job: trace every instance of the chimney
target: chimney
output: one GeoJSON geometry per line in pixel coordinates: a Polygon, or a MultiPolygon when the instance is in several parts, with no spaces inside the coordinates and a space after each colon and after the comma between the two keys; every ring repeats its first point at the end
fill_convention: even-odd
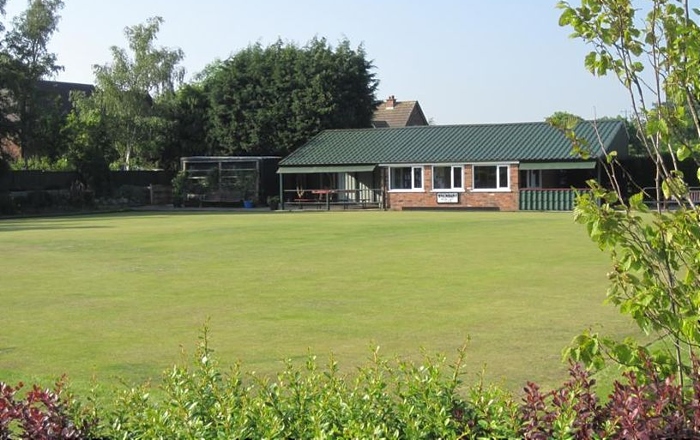
{"type": "Polygon", "coordinates": [[[391,95],[387,98],[386,103],[386,109],[394,109],[396,104],[396,100],[394,95],[391,95]]]}

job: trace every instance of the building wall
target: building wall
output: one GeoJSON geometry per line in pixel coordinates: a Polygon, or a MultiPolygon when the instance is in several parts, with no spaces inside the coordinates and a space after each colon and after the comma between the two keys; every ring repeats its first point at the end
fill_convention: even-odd
{"type": "MultiPolygon", "coordinates": [[[[413,192],[387,191],[388,209],[399,210],[406,208],[439,208],[443,209],[466,208],[476,208],[497,209],[503,211],[518,211],[519,199],[518,195],[519,183],[519,167],[512,163],[509,170],[510,178],[510,191],[476,191],[472,190],[473,178],[471,165],[465,165],[463,174],[464,192],[458,192],[458,203],[437,203],[437,192],[433,192],[432,183],[432,166],[428,165],[423,167],[423,191],[413,192]]],[[[389,172],[385,174],[384,186],[389,190],[389,172]]]]}
{"type": "Polygon", "coordinates": [[[420,110],[420,106],[417,101],[407,121],[406,126],[424,126],[429,125],[421,109],[420,110]]]}

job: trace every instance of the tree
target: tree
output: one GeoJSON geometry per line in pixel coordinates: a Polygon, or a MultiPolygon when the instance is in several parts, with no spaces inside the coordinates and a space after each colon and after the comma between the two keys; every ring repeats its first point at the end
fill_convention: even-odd
{"type": "Polygon", "coordinates": [[[352,49],[348,41],[344,40],[334,49],[323,39],[312,39],[304,48],[280,41],[266,48],[256,44],[211,67],[201,82],[209,98],[208,135],[223,154],[289,154],[323,129],[370,127],[373,113],[376,106],[375,93],[378,83],[362,46],[352,49]]]}
{"type": "MultiPolygon", "coordinates": [[[[691,11],[687,0],[648,0],[640,11],[631,0],[583,0],[575,7],[566,2],[559,2],[562,12],[559,24],[573,28],[573,37],[581,39],[593,47],[585,59],[586,68],[596,75],[614,74],[629,94],[633,119],[646,155],[654,162],[656,188],[648,193],[641,191],[626,200],[613,172],[619,165],[614,154],[608,156],[605,166],[612,184],[610,189],[591,182],[592,193],[580,197],[575,212],[575,219],[585,225],[592,239],[612,257],[608,300],[633,319],[643,331],[659,335],[659,342],[649,347],[642,347],[634,341],[614,341],[591,331],[579,336],[567,353],[576,359],[599,367],[607,355],[626,367],[635,368],[650,358],[658,370],[675,375],[682,385],[690,367],[690,359],[697,356],[700,342],[700,212],[679,165],[683,160],[698,160],[700,156],[700,119],[696,110],[700,101],[700,33],[697,10],[691,11]],[[664,210],[664,203],[652,203],[650,209],[648,200],[670,201],[678,209],[664,210]],[[670,152],[670,160],[664,160],[664,151],[670,152]]],[[[569,136],[577,150],[584,142],[575,135],[575,121],[556,119],[551,121],[569,136]]]]}
{"type": "Polygon", "coordinates": [[[73,110],[67,117],[61,135],[69,146],[65,156],[80,175],[83,182],[98,195],[103,195],[110,192],[110,174],[109,166],[110,162],[117,159],[107,120],[103,110],[92,100],[86,98],[84,94],[76,93],[71,98],[73,102],[73,110]]]}
{"type": "Polygon", "coordinates": [[[171,121],[170,129],[164,132],[165,139],[159,152],[158,162],[160,167],[173,171],[177,170],[179,166],[179,158],[186,156],[211,155],[215,153],[207,137],[207,114],[209,106],[208,99],[200,83],[184,84],[175,94],[165,97],[159,101],[161,113],[166,120],[171,121]]]}
{"type": "Polygon", "coordinates": [[[121,164],[127,170],[135,163],[141,165],[149,164],[158,155],[159,141],[163,132],[169,129],[171,123],[159,114],[157,101],[173,93],[184,77],[184,69],[178,65],[185,56],[181,49],[157,48],[153,46],[163,20],[160,16],[148,19],[146,23],[126,28],[125,33],[132,56],[124,49],[114,46],[111,49],[113,61],[109,64],[94,66],[96,82],[96,90],[90,98],[102,109],[121,164]]]}
{"type": "Polygon", "coordinates": [[[37,89],[38,80],[52,76],[63,68],[57,64],[56,56],[48,50],[48,43],[55,32],[60,18],[58,13],[63,7],[63,0],[30,0],[27,9],[14,19],[12,27],[4,36],[0,56],[0,76],[3,82],[5,93],[2,112],[5,116],[14,115],[12,122],[6,131],[21,148],[22,155],[25,159],[29,156],[39,154],[41,147],[39,133],[47,128],[53,119],[54,108],[46,103],[51,100],[37,89]]]}

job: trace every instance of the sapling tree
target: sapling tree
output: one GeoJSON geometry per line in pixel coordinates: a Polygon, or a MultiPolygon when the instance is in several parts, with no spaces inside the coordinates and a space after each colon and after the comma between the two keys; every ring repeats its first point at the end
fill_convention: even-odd
{"type": "MultiPolygon", "coordinates": [[[[563,1],[557,5],[562,11],[559,24],[573,29],[572,37],[581,39],[592,47],[585,59],[586,68],[595,75],[615,75],[629,94],[632,120],[646,155],[655,165],[655,189],[645,189],[628,182],[626,190],[621,178],[624,174],[614,153],[607,156],[604,167],[612,184],[604,186],[590,181],[591,193],[580,196],[575,212],[576,221],[586,225],[590,237],[613,259],[607,300],[633,319],[645,333],[658,335],[656,342],[648,346],[642,346],[633,340],[615,341],[589,331],[575,339],[575,344],[565,352],[575,359],[600,367],[607,356],[630,368],[638,367],[650,358],[658,370],[675,376],[681,385],[700,346],[700,215],[686,176],[679,169],[679,162],[700,159],[700,29],[698,25],[699,10],[691,10],[688,0],[649,0],[642,2],[627,0],[580,0],[576,6],[563,1]]],[[[576,136],[576,119],[559,116],[549,121],[564,131],[578,151],[595,148],[576,136]]]]}
{"type": "Polygon", "coordinates": [[[119,164],[128,170],[134,163],[148,163],[151,157],[157,155],[159,137],[170,129],[171,121],[162,116],[158,105],[159,101],[174,93],[184,78],[184,69],[179,65],[185,55],[182,50],[155,46],[160,26],[163,22],[162,17],[152,17],[146,23],[125,28],[125,35],[128,41],[128,50],[114,46],[110,48],[113,60],[109,64],[93,66],[96,80],[96,90],[88,99],[103,110],[115,148],[119,155],[119,164]]]}

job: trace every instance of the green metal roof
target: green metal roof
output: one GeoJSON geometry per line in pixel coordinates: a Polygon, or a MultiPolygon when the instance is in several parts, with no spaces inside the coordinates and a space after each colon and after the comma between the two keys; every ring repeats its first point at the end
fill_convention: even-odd
{"type": "Polygon", "coordinates": [[[596,162],[594,161],[568,161],[564,162],[521,162],[519,166],[519,170],[554,170],[577,169],[591,169],[595,168],[596,162]]]}
{"type": "MultiPolygon", "coordinates": [[[[579,159],[571,152],[571,144],[560,131],[543,122],[481,125],[421,126],[415,127],[328,130],[321,133],[280,162],[281,167],[336,165],[395,164],[410,163],[418,164],[509,161],[540,162],[575,161],[579,159]]],[[[619,121],[597,121],[596,126],[606,151],[617,150],[620,157],[626,156],[628,143],[624,124],[619,121]]],[[[591,145],[597,145],[595,129],[592,122],[581,122],[576,128],[577,135],[590,140],[591,145]]]]}
{"type": "Polygon", "coordinates": [[[302,174],[325,173],[348,172],[370,172],[374,170],[376,166],[374,165],[337,165],[335,166],[310,166],[302,167],[298,166],[294,167],[280,167],[277,172],[279,174],[302,174]]]}

